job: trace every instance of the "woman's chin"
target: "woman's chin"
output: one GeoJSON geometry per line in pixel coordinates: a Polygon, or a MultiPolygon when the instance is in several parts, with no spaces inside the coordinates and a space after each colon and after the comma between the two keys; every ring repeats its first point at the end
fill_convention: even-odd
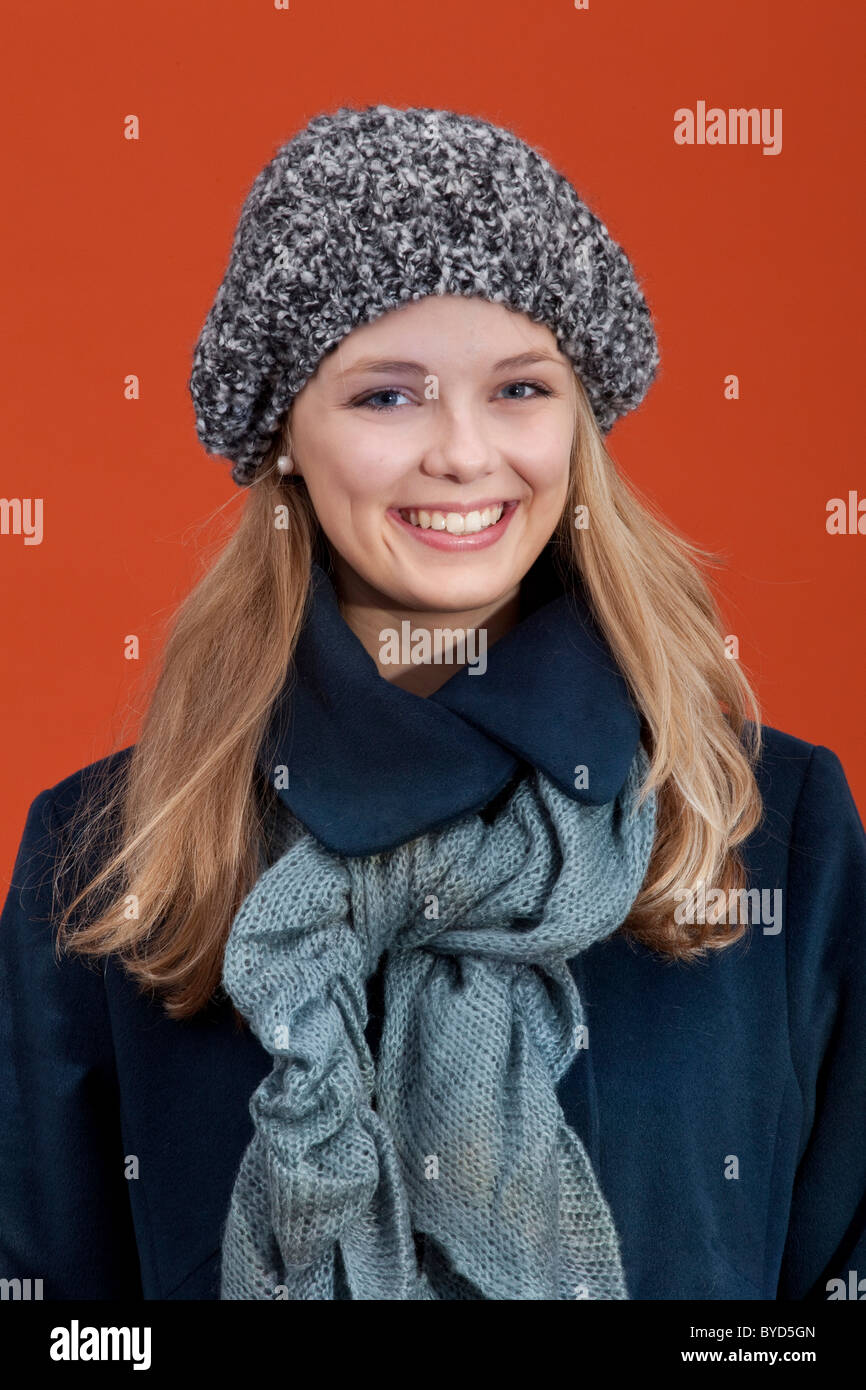
{"type": "Polygon", "coordinates": [[[451,582],[412,584],[403,590],[403,599],[395,598],[395,605],[425,612],[460,614],[480,609],[489,609],[495,607],[497,602],[513,591],[519,582],[519,578],[509,581],[498,576],[476,577],[470,584],[464,577],[451,582]]]}

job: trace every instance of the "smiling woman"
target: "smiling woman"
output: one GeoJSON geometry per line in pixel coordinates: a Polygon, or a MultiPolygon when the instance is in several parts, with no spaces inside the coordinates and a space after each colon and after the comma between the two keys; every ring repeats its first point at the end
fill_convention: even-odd
{"type": "Polygon", "coordinates": [[[295,476],[302,478],[331,551],[344,618],[373,656],[378,648],[378,630],[394,607],[423,613],[430,628],[448,618],[466,627],[482,627],[516,602],[522,580],[557,527],[566,501],[575,431],[575,372],[548,328],[482,297],[428,296],[353,330],[322,362],[291,407],[289,425],[295,476]],[[514,374],[529,364],[539,377],[535,385],[514,374]],[[385,408],[375,401],[385,395],[396,399],[385,408]]]}
{"type": "Polygon", "coordinates": [[[724,626],[701,565],[714,558],[679,536],[621,476],[604,439],[616,420],[641,403],[658,370],[655,330],[631,262],[564,176],[512,132],[454,112],[380,106],[319,116],[275,154],[246,200],[228,268],[196,345],[190,384],[200,439],[249,493],[231,541],[179,609],[139,740],[42,793],[31,806],[0,936],[10,1001],[0,1133],[8,1136],[0,1179],[0,1275],[44,1278],[47,1296],[244,1299],[798,1299],[822,1296],[866,1260],[866,1147],[852,1119],[866,1110],[866,839],[838,757],[762,723],[747,676],[725,651],[724,626]],[[437,660],[455,634],[484,664],[437,660]],[[137,1182],[120,1173],[118,1154],[135,1158],[137,1182]],[[749,916],[772,900],[770,924],[749,916]]]}

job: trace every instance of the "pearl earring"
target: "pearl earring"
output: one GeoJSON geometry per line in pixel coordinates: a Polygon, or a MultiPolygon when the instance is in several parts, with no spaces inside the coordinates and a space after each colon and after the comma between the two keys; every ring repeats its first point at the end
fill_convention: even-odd
{"type": "Polygon", "coordinates": [[[294,463],[292,459],[289,455],[283,455],[278,458],[277,465],[278,471],[284,475],[291,473],[294,467],[294,463]]]}

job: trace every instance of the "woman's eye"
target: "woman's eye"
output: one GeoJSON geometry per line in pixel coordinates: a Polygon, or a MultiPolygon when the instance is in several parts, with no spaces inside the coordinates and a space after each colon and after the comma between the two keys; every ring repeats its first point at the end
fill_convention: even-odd
{"type": "MultiPolygon", "coordinates": [[[[508,384],[503,390],[508,391],[520,388],[528,388],[532,391],[544,396],[550,396],[551,392],[549,388],[538,382],[526,381],[516,381],[508,384]]],[[[517,397],[512,396],[511,399],[523,400],[533,398],[529,396],[523,395],[517,397]]]]}
{"type": "Polygon", "coordinates": [[[377,411],[382,411],[391,410],[397,407],[393,404],[380,405],[374,402],[383,397],[398,397],[403,396],[403,393],[393,388],[385,388],[368,396],[357,402],[357,406],[368,406],[377,411]]]}
{"type": "MultiPolygon", "coordinates": [[[[390,411],[399,408],[393,398],[406,398],[404,393],[395,388],[383,388],[364,397],[356,403],[357,408],[367,406],[378,412],[390,411]],[[392,398],[390,403],[382,403],[384,398],[392,398]]],[[[506,385],[501,390],[511,392],[515,391],[530,392],[544,396],[551,396],[551,389],[541,383],[530,381],[516,381],[506,385]]],[[[532,395],[527,394],[511,395],[511,400],[524,400],[533,399],[532,395]]]]}

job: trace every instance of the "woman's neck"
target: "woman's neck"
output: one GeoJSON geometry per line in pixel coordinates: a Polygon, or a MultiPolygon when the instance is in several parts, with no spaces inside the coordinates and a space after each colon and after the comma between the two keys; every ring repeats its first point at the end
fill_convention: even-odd
{"type": "Polygon", "coordinates": [[[382,678],[414,694],[427,697],[443,685],[463,666],[470,665],[483,674],[488,648],[519,622],[521,614],[520,585],[503,598],[479,608],[459,612],[401,609],[389,606],[383,597],[363,584],[345,580],[338,585],[341,616],[374,660],[382,678]]]}

